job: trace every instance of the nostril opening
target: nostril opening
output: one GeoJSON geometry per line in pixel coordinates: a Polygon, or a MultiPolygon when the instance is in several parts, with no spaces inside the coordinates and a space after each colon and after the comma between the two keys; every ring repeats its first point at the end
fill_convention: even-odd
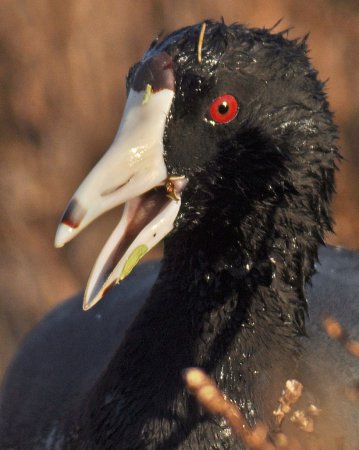
{"type": "Polygon", "coordinates": [[[103,197],[111,194],[117,191],[123,187],[128,184],[133,177],[133,174],[127,181],[117,186],[109,188],[103,191],[100,195],[103,197]]]}

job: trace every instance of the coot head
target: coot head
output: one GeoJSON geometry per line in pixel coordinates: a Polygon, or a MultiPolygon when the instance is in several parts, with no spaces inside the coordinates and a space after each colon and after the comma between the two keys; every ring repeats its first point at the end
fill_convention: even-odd
{"type": "Polygon", "coordinates": [[[276,240],[279,253],[292,252],[295,263],[288,276],[302,263],[304,267],[303,282],[313,273],[313,260],[324,233],[331,228],[329,202],[333,189],[333,178],[337,157],[336,132],[323,88],[307,56],[305,40],[287,40],[282,33],[272,34],[266,29],[249,29],[237,24],[229,25],[208,21],[206,23],[184,28],[154,42],[141,60],[130,69],[127,79],[127,102],[120,127],[112,146],[81,185],[68,206],[57,234],[56,246],[63,245],[103,212],[119,204],[126,203],[125,211],[119,224],[102,251],[94,267],[85,296],[85,310],[97,302],[111,286],[126,277],[137,262],[149,249],[166,236],[167,243],[194,238],[205,245],[210,239],[213,253],[219,253],[236,242],[235,251],[240,252],[241,268],[250,268],[259,254],[273,252],[272,243],[276,240]],[[203,43],[199,37],[203,30],[203,43]]]}

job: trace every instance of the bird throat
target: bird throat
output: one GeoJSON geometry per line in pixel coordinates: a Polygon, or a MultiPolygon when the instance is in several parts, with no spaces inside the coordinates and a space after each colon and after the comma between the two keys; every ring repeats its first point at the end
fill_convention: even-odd
{"type": "Polygon", "coordinates": [[[282,265],[276,265],[268,250],[268,257],[251,261],[246,250],[233,242],[243,242],[235,238],[231,227],[231,235],[224,233],[220,247],[201,232],[186,237],[179,235],[167,241],[162,269],[150,296],[128,331],[124,340],[88,401],[86,411],[100,410],[99,414],[83,421],[95,431],[106,425],[106,417],[116,421],[116,437],[130,448],[153,448],[146,445],[161,436],[164,446],[159,448],[172,448],[169,444],[185,431],[189,437],[183,447],[177,442],[175,448],[191,448],[189,440],[209,426],[231,445],[234,438],[219,418],[206,421],[206,415],[186,392],[181,375],[186,367],[199,366],[213,377],[225,394],[239,406],[252,424],[259,418],[269,421],[285,381],[294,376],[299,353],[298,336],[302,333],[297,319],[303,315],[302,280],[295,280],[299,290],[289,289],[283,278],[282,265]],[[125,424],[131,419],[131,427],[125,424]]]}

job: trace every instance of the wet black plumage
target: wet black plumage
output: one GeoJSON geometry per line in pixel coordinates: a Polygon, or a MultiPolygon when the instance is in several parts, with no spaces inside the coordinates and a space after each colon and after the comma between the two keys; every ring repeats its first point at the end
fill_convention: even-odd
{"type": "MultiPolygon", "coordinates": [[[[304,384],[305,393],[298,407],[313,403],[323,411],[315,426],[324,449],[353,449],[359,447],[359,407],[347,401],[343,393],[346,385],[359,376],[359,363],[330,341],[320,327],[321,314],[332,313],[358,338],[359,296],[359,257],[355,253],[329,248],[320,250],[318,272],[314,276],[319,246],[323,244],[324,233],[331,230],[330,200],[334,189],[334,174],[339,155],[336,144],[337,134],[321,83],[308,59],[305,40],[292,41],[266,30],[208,21],[202,51],[202,64],[198,62],[197,45],[201,24],[182,29],[153,44],[149,52],[168,52],[173,58],[176,81],[176,94],[166,126],[164,141],[166,164],[171,174],[185,173],[190,182],[182,194],[182,204],[175,228],[165,241],[165,253],[162,263],[148,263],[139,267],[129,278],[109,292],[104,301],[87,313],[81,311],[81,295],[57,308],[30,334],[8,372],[2,395],[0,448],[139,449],[244,449],[222,420],[206,414],[185,391],[181,375],[184,368],[197,365],[214,377],[221,389],[239,405],[252,424],[259,419],[271,424],[274,410],[286,379],[295,378],[304,384]],[[208,113],[209,104],[222,93],[235,94],[239,105],[237,117],[227,124],[214,124],[208,113]]],[[[306,444],[308,436],[287,422],[286,431],[306,444]]],[[[137,66],[128,75],[129,86],[137,66]]]]}

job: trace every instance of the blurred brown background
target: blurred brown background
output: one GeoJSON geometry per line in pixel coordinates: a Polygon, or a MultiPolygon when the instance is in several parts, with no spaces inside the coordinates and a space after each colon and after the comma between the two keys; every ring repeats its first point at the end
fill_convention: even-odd
{"type": "Polygon", "coordinates": [[[124,96],[124,78],[130,65],[139,58],[153,38],[161,31],[167,31],[208,18],[220,19],[222,15],[227,22],[237,21],[255,27],[269,27],[283,17],[278,29],[293,27],[289,37],[298,37],[310,31],[309,44],[314,65],[319,69],[321,79],[329,79],[327,89],[341,134],[341,148],[346,159],[338,176],[338,194],[335,200],[336,236],[328,236],[328,241],[352,248],[359,248],[359,106],[359,2],[355,0],[314,0],[307,2],[296,0],[180,0],[4,0],[0,1],[0,209],[0,377],[23,334],[60,300],[83,288],[96,255],[118,219],[118,210],[99,220],[64,249],[54,250],[53,240],[57,222],[68,200],[81,180],[111,142],[120,119],[124,96]]]}

